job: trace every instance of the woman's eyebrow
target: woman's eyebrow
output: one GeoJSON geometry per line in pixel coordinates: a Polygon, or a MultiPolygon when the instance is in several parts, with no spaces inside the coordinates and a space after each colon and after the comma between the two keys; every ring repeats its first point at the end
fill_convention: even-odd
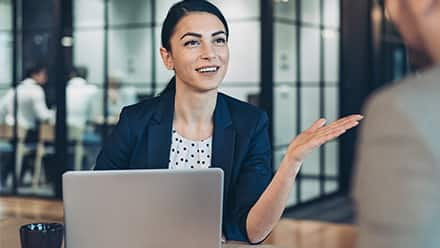
{"type": "Polygon", "coordinates": [[[189,36],[194,36],[200,38],[202,37],[202,35],[197,33],[189,32],[187,33],[185,33],[180,39],[182,40],[184,37],[189,36]]]}
{"type": "MultiPolygon", "coordinates": [[[[198,38],[202,38],[202,34],[192,32],[188,32],[181,36],[183,37],[179,38],[182,40],[184,37],[189,36],[194,36],[198,38]]],[[[225,34],[226,36],[226,32],[221,30],[221,31],[214,32],[211,36],[213,37],[221,34],[225,34]]]]}
{"type": "Polygon", "coordinates": [[[212,36],[216,36],[220,34],[222,34],[226,35],[226,32],[224,31],[218,31],[214,33],[213,32],[212,36]]]}

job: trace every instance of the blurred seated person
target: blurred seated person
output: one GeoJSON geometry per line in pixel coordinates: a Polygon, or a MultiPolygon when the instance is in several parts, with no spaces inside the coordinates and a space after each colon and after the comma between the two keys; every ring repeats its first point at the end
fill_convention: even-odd
{"type": "Polygon", "coordinates": [[[67,123],[69,127],[75,127],[85,129],[87,121],[91,120],[93,115],[93,108],[94,100],[98,92],[98,87],[87,82],[88,72],[87,68],[79,66],[72,69],[70,75],[70,79],[67,84],[66,95],[67,123]]]}
{"type": "MultiPolygon", "coordinates": [[[[17,87],[17,102],[18,106],[17,115],[18,125],[28,131],[28,137],[29,135],[29,131],[33,132],[36,140],[36,128],[37,122],[42,122],[52,120],[54,120],[54,111],[49,110],[46,104],[45,93],[42,86],[47,82],[47,71],[44,65],[39,64],[29,68],[26,72],[25,78],[17,87]]],[[[14,90],[12,87],[0,100],[0,122],[11,126],[15,124],[14,115],[14,90]]]]}
{"type": "MultiPolygon", "coordinates": [[[[14,111],[14,98],[17,97],[17,118],[18,126],[26,131],[26,143],[35,143],[38,139],[38,124],[44,122],[54,122],[55,112],[47,108],[45,93],[42,86],[47,82],[47,71],[45,66],[41,64],[33,65],[26,71],[24,80],[17,85],[16,90],[16,95],[13,88],[9,89],[5,95],[0,100],[0,123],[12,126],[15,124],[14,111]]],[[[2,171],[3,184],[9,172],[13,172],[13,167],[10,163],[8,168],[7,165],[2,171]]],[[[29,161],[28,159],[24,159],[20,175],[20,183],[27,164],[24,161],[29,161]]]]}

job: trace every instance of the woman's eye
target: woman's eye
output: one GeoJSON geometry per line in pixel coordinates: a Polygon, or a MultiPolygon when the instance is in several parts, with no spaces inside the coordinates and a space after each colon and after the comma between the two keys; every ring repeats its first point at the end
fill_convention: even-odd
{"type": "Polygon", "coordinates": [[[186,46],[196,46],[200,43],[199,42],[195,40],[191,40],[186,42],[183,44],[186,46]]]}
{"type": "Polygon", "coordinates": [[[217,38],[219,39],[215,39],[215,44],[220,45],[222,45],[226,43],[226,40],[223,38],[217,38]]]}

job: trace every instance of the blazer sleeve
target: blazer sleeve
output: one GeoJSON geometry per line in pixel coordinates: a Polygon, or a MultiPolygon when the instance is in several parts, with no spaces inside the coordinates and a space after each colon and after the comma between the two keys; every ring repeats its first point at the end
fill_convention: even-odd
{"type": "Polygon", "coordinates": [[[124,107],[121,112],[119,120],[112,133],[103,146],[98,156],[96,161],[95,170],[107,170],[124,169],[129,168],[129,163],[131,155],[133,140],[130,129],[129,122],[129,115],[126,108],[124,107]]]}
{"type": "Polygon", "coordinates": [[[247,231],[246,222],[249,211],[257,201],[272,179],[271,154],[271,148],[268,131],[268,118],[266,113],[262,113],[254,129],[252,137],[250,142],[248,151],[241,166],[237,183],[235,187],[233,199],[234,204],[234,215],[233,219],[236,221],[235,225],[238,229],[238,232],[225,233],[229,240],[237,240],[249,242],[247,231]]]}
{"type": "Polygon", "coordinates": [[[440,225],[438,221],[440,214],[438,206],[440,199],[438,179],[439,178],[438,167],[426,143],[421,137],[414,121],[399,106],[394,99],[381,97],[373,99],[367,107],[359,144],[359,150],[357,158],[354,194],[358,212],[358,248],[372,247],[381,248],[391,248],[396,247],[403,248],[418,247],[431,248],[438,247],[440,243],[438,232],[440,225]]]}

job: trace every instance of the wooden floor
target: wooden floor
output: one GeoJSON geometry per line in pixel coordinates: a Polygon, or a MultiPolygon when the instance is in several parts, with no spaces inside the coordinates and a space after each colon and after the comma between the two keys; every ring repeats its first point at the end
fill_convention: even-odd
{"type": "MultiPolygon", "coordinates": [[[[276,227],[265,243],[278,247],[291,248],[355,248],[356,231],[354,227],[350,225],[343,225],[312,221],[295,221],[288,219],[283,219],[276,227]]],[[[0,197],[0,234],[5,232],[14,233],[20,225],[24,223],[35,221],[52,221],[63,222],[63,205],[61,201],[44,200],[36,199],[27,199],[12,197],[0,197]]],[[[18,237],[7,237],[1,234],[2,248],[4,243],[11,242],[4,240],[11,239],[15,239],[18,237]]]]}

